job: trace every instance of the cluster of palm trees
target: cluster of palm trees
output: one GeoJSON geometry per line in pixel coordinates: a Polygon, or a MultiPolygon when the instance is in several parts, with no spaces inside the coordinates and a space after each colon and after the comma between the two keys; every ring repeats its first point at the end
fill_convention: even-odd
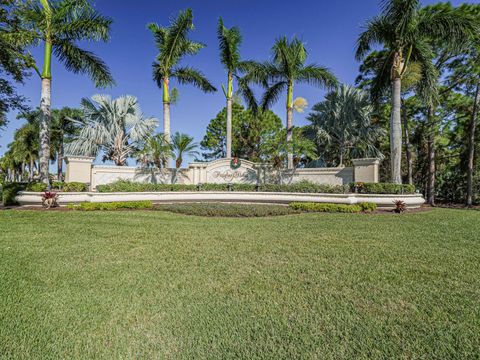
{"type": "MultiPolygon", "coordinates": [[[[310,136],[318,142],[334,143],[338,146],[339,164],[343,164],[344,156],[350,145],[365,141],[364,152],[374,155],[380,155],[370,140],[384,131],[370,123],[372,111],[369,101],[374,103],[388,92],[391,100],[390,137],[391,181],[397,183],[402,183],[402,125],[401,118],[403,82],[410,76],[414,75],[408,91],[414,91],[420,96],[428,110],[429,118],[433,118],[438,101],[438,72],[434,49],[441,43],[452,53],[462,51],[470,45],[476,35],[477,28],[473,19],[447,7],[439,11],[421,7],[419,0],[383,0],[380,15],[367,22],[365,29],[358,38],[356,56],[360,60],[371,59],[374,46],[384,46],[380,56],[375,57],[375,74],[371,88],[371,99],[349,87],[338,88],[338,80],[327,68],[313,63],[307,63],[308,53],[304,43],[297,38],[280,37],[274,42],[269,61],[243,60],[240,54],[242,35],[237,27],[227,28],[220,17],[217,32],[221,62],[226,70],[227,84],[222,87],[226,100],[226,157],[232,157],[232,107],[235,94],[242,96],[249,109],[254,112],[262,112],[269,108],[285,93],[286,122],[284,150],[288,153],[286,164],[288,168],[294,168],[293,151],[293,115],[295,107],[294,89],[297,84],[304,83],[333,91],[322,104],[316,106],[310,118],[312,123],[310,136]],[[356,108],[345,114],[345,109],[333,110],[342,103],[355,104],[356,108]],[[261,87],[264,91],[261,100],[257,102],[253,89],[261,87]]],[[[152,23],[148,25],[159,53],[153,63],[153,79],[163,92],[163,135],[154,135],[157,119],[142,117],[135,98],[129,96],[113,100],[102,95],[82,102],[82,116],[75,121],[78,132],[74,140],[67,145],[68,152],[95,154],[101,151],[118,165],[124,165],[128,157],[138,153],[141,145],[141,162],[161,167],[167,166],[170,151],[180,135],[176,134],[172,140],[170,128],[171,118],[170,106],[175,89],[172,82],[192,85],[207,93],[218,90],[200,70],[182,64],[185,57],[196,55],[205,45],[190,38],[190,33],[194,29],[192,9],[183,10],[165,27],[152,23]],[[123,111],[123,118],[111,119],[101,117],[102,107],[123,111]]],[[[94,54],[81,48],[79,43],[83,41],[108,41],[112,20],[98,13],[87,0],[40,0],[25,3],[18,8],[22,24],[18,32],[30,46],[44,45],[44,55],[41,70],[32,59],[31,65],[41,79],[41,98],[38,125],[39,138],[38,153],[26,158],[38,157],[41,181],[48,182],[52,116],[51,106],[52,60],[53,55],[70,71],[88,75],[99,88],[115,84],[107,65],[94,54]]],[[[433,198],[435,178],[435,139],[433,129],[429,138],[429,156],[432,160],[429,172],[429,198],[433,198]]],[[[60,165],[63,154],[63,141],[57,150],[60,165]]],[[[32,174],[35,166],[28,160],[25,165],[32,174]]],[[[191,147],[193,140],[187,136],[189,153],[196,150],[191,147]]],[[[182,162],[182,156],[176,156],[177,164],[182,162]]],[[[17,136],[27,136],[26,129],[17,136]]]]}
{"type": "Polygon", "coordinates": [[[422,100],[424,106],[427,110],[429,127],[428,146],[429,167],[428,172],[427,194],[428,202],[433,205],[435,193],[435,145],[434,118],[439,99],[439,66],[452,56],[474,46],[478,32],[478,25],[473,17],[450,6],[434,9],[430,7],[422,8],[419,0],[406,0],[398,1],[382,1],[382,13],[368,22],[365,30],[358,38],[356,54],[357,59],[362,60],[372,53],[374,45],[383,46],[382,56],[376,58],[376,72],[372,86],[372,97],[374,101],[390,88],[391,107],[390,128],[390,150],[392,181],[396,183],[402,183],[402,124],[401,120],[402,100],[402,82],[409,73],[410,68],[419,73],[418,80],[413,88],[422,100]],[[446,49],[443,58],[437,58],[435,50],[440,46],[446,49]]]}

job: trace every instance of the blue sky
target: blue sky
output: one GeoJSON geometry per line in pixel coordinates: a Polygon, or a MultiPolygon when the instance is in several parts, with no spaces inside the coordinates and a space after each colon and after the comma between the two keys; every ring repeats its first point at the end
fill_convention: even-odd
{"type": "MultiPolygon", "coordinates": [[[[96,89],[87,77],[66,72],[59,63],[53,62],[52,105],[56,109],[65,106],[77,107],[82,97],[88,97],[97,93],[104,93],[116,96],[127,94],[137,96],[143,112],[148,116],[155,116],[162,122],[162,105],[161,92],[151,78],[151,64],[157,54],[151,34],[145,27],[150,22],[167,25],[170,17],[175,15],[180,9],[193,8],[195,29],[190,37],[207,45],[197,56],[186,58],[183,63],[199,68],[218,89],[225,80],[225,72],[219,61],[216,34],[217,18],[222,16],[227,27],[235,25],[240,27],[243,37],[241,52],[243,59],[266,60],[269,56],[271,47],[276,38],[283,35],[300,37],[306,44],[309,54],[308,62],[314,62],[329,67],[341,82],[352,84],[357,76],[358,64],[354,58],[355,42],[365,20],[379,13],[379,0],[304,0],[300,2],[264,0],[238,0],[234,1],[216,0],[95,0],[95,6],[100,12],[114,19],[110,42],[106,44],[85,44],[86,48],[95,52],[109,65],[117,83],[115,87],[107,89],[96,89]]],[[[191,86],[179,86],[180,96],[178,104],[171,109],[172,132],[178,131],[193,135],[198,142],[203,138],[207,124],[224,107],[225,99],[221,90],[213,94],[204,94],[191,86]]],[[[19,92],[29,98],[31,107],[38,106],[40,94],[40,81],[37,76],[32,75],[25,85],[18,88],[19,92]]],[[[309,86],[298,85],[293,95],[306,98],[310,106],[323,99],[324,91],[309,86]]],[[[9,115],[10,124],[0,135],[0,155],[4,152],[7,144],[12,140],[14,130],[22,124],[13,113],[9,115]]],[[[284,97],[272,108],[283,120],[285,116],[284,97]]],[[[305,124],[305,114],[295,114],[294,122],[298,125],[305,124]]],[[[34,49],[33,53],[41,65],[41,49],[34,49]]],[[[424,6],[437,1],[423,1],[424,6]]],[[[452,4],[457,5],[464,1],[455,0],[452,4]]]]}

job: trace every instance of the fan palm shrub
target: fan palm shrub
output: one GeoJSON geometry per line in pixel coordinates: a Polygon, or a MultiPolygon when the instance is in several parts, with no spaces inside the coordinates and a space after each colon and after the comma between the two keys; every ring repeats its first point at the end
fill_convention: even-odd
{"type": "Polygon", "coordinates": [[[128,157],[136,151],[151,134],[158,125],[158,120],[152,117],[144,118],[137,100],[134,96],[124,96],[114,99],[106,95],[95,95],[90,99],[84,98],[81,102],[82,119],[78,120],[72,119],[78,128],[78,132],[66,146],[66,152],[70,154],[96,157],[99,153],[103,152],[103,161],[112,161],[118,166],[126,165],[128,157]]]}
{"type": "Polygon", "coordinates": [[[386,84],[390,86],[392,107],[390,122],[391,177],[393,183],[402,183],[401,168],[402,149],[401,104],[402,81],[411,62],[417,62],[421,67],[422,83],[426,90],[424,94],[430,94],[428,102],[432,102],[435,96],[432,92],[437,76],[436,70],[432,63],[434,52],[430,39],[441,39],[446,43],[462,43],[467,33],[472,31],[471,22],[466,17],[460,16],[453,10],[445,9],[441,11],[423,11],[419,0],[382,0],[382,14],[368,21],[357,42],[356,57],[359,61],[364,59],[376,45],[382,45],[387,51],[387,55],[376,80],[379,90],[386,84]]]}
{"type": "Polygon", "coordinates": [[[91,52],[83,49],[79,46],[78,41],[108,41],[112,20],[99,14],[91,5],[88,0],[40,0],[27,2],[21,10],[22,26],[26,36],[31,37],[36,45],[44,44],[43,66],[41,72],[35,64],[33,65],[41,80],[41,98],[40,107],[41,111],[40,132],[40,175],[42,181],[48,183],[50,144],[49,130],[51,119],[51,93],[52,71],[52,58],[54,54],[69,72],[87,74],[95,83],[95,85],[103,87],[113,84],[113,78],[107,66],[101,59],[91,52]]]}
{"type": "Polygon", "coordinates": [[[165,138],[164,134],[160,133],[149,137],[145,140],[141,148],[136,155],[137,161],[142,167],[147,168],[153,168],[160,169],[168,167],[168,163],[170,159],[174,157],[172,149],[172,145],[167,142],[165,138]]]}
{"type": "Polygon", "coordinates": [[[310,124],[307,129],[307,135],[319,145],[327,144],[334,146],[338,155],[338,166],[343,166],[345,157],[351,158],[360,157],[382,157],[382,155],[375,145],[376,141],[384,134],[384,130],[371,122],[374,109],[370,101],[368,93],[347,85],[342,85],[336,90],[326,95],[325,100],[315,105],[312,112],[308,117],[310,124]]]}
{"type": "Polygon", "coordinates": [[[153,34],[156,46],[159,52],[153,64],[153,79],[163,91],[163,115],[164,135],[167,142],[170,143],[171,138],[170,131],[170,83],[173,79],[182,84],[190,84],[200,89],[205,92],[214,92],[216,89],[199,70],[193,68],[188,66],[180,66],[179,64],[184,57],[196,55],[205,45],[201,43],[193,41],[188,38],[189,32],[194,28],[193,23],[193,14],[191,9],[187,9],[179,12],[178,16],[172,21],[168,27],[162,27],[153,23],[149,24],[148,28],[153,34]]]}
{"type": "MultiPolygon", "coordinates": [[[[314,64],[305,65],[308,54],[303,42],[294,37],[290,42],[285,36],[276,41],[272,49],[272,61],[258,64],[251,64],[245,77],[250,82],[261,84],[268,87],[262,99],[262,106],[265,110],[275,103],[283,92],[287,91],[286,106],[287,117],[286,122],[286,140],[288,144],[293,140],[294,85],[298,83],[305,83],[324,88],[331,88],[337,85],[337,79],[327,68],[314,64]]],[[[294,165],[293,154],[290,152],[287,157],[287,168],[292,169],[294,165]]]]}

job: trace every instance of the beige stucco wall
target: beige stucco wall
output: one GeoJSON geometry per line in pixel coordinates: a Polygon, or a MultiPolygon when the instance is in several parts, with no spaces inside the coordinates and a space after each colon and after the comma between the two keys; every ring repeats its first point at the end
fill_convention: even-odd
{"type": "Polygon", "coordinates": [[[380,163],[378,159],[370,158],[372,159],[359,159],[353,160],[354,168],[354,182],[366,182],[375,183],[379,182],[379,167],[380,163]]]}
{"type": "Polygon", "coordinates": [[[285,184],[294,183],[306,180],[314,183],[336,185],[344,185],[353,181],[368,182],[379,182],[379,161],[375,159],[362,159],[354,160],[354,167],[297,169],[293,170],[276,170],[264,165],[256,164],[246,160],[241,160],[241,166],[237,169],[232,169],[230,165],[230,159],[222,159],[210,162],[197,162],[189,164],[188,168],[176,170],[172,169],[157,170],[134,167],[92,165],[94,158],[78,157],[67,157],[66,182],[82,182],[91,184],[91,190],[95,189],[97,185],[107,184],[122,179],[138,182],[153,183],[170,183],[189,184],[212,183],[248,183],[252,184],[263,183],[281,183],[285,184]]]}
{"type": "Polygon", "coordinates": [[[65,157],[66,167],[66,173],[65,182],[78,182],[91,184],[91,173],[92,163],[96,159],[92,157],[72,156],[65,157]]]}

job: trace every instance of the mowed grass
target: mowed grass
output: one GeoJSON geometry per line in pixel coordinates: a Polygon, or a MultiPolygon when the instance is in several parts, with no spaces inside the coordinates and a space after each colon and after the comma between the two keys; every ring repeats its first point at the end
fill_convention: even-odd
{"type": "Polygon", "coordinates": [[[480,211],[440,210],[400,215],[330,214],[306,214],[281,217],[238,219],[196,217],[157,211],[67,212],[0,211],[0,358],[24,359],[84,358],[247,359],[417,359],[479,359],[480,352],[480,211]]]}

